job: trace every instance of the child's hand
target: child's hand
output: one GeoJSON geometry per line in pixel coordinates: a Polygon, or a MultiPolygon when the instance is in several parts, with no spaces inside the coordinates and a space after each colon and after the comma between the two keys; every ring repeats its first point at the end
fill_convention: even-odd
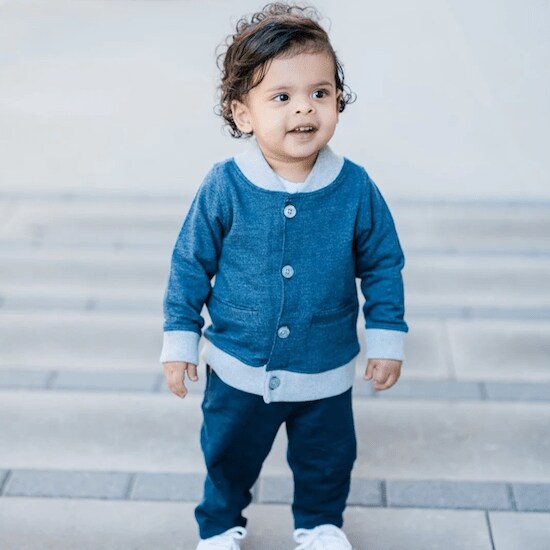
{"type": "Polygon", "coordinates": [[[365,380],[374,380],[374,389],[378,391],[389,389],[396,383],[400,376],[402,362],[397,360],[381,359],[369,359],[364,377],[365,380]]]}
{"type": "Polygon", "coordinates": [[[197,367],[194,363],[180,362],[165,362],[163,364],[166,381],[168,386],[172,393],[182,398],[186,396],[188,392],[184,382],[186,371],[188,378],[192,381],[198,381],[197,367]]]}

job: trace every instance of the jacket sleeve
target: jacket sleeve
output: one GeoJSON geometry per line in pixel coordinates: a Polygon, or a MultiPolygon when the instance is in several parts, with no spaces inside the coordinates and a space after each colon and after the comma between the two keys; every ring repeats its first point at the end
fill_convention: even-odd
{"type": "Polygon", "coordinates": [[[172,255],[169,278],[164,297],[164,333],[163,346],[160,358],[161,362],[172,361],[182,361],[198,364],[198,347],[204,321],[201,312],[211,290],[211,280],[216,273],[222,246],[226,216],[224,212],[224,202],[220,194],[215,167],[205,179],[191,205],[178,236],[172,255]]]}
{"type": "Polygon", "coordinates": [[[363,308],[365,322],[366,358],[403,360],[404,335],[409,330],[404,320],[404,292],[401,272],[404,266],[404,257],[391,214],[379,190],[366,174],[367,185],[358,217],[356,245],[356,275],[361,281],[361,289],[365,300],[363,308]]]}

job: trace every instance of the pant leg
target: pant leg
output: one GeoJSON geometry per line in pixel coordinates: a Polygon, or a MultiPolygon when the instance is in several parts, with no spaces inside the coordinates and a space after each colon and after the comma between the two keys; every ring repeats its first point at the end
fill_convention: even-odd
{"type": "Polygon", "coordinates": [[[218,377],[214,371],[209,369],[206,391],[202,407],[204,419],[201,431],[201,446],[204,454],[207,471],[203,499],[195,511],[201,538],[209,538],[236,526],[246,526],[246,520],[242,515],[242,511],[251,501],[250,489],[258,478],[263,463],[271,448],[278,430],[284,419],[284,404],[266,404],[262,397],[238,390],[227,385],[218,377]]]}
{"type": "Polygon", "coordinates": [[[295,527],[310,529],[322,524],[329,523],[341,527],[343,523],[343,514],[349,492],[352,468],[356,457],[356,442],[350,389],[343,394],[333,397],[305,403],[296,408],[287,420],[288,447],[287,458],[294,477],[294,499],[292,508],[294,517],[295,527]]]}

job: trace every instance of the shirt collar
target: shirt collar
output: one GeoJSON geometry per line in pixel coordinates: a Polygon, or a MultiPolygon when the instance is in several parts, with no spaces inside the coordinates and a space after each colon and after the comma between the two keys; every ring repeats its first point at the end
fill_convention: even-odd
{"type": "MultiPolygon", "coordinates": [[[[257,186],[266,190],[287,192],[284,185],[266,161],[256,140],[252,137],[250,146],[248,150],[234,157],[234,162],[247,179],[257,186]]],[[[302,192],[310,192],[318,190],[327,186],[334,181],[342,169],[344,162],[344,157],[335,154],[327,144],[319,153],[315,163],[304,184],[302,192]]]]}

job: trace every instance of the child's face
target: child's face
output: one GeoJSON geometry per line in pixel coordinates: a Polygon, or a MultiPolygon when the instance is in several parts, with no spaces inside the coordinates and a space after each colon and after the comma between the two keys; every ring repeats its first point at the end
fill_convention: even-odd
{"type": "Polygon", "coordinates": [[[317,53],[303,53],[287,58],[274,58],[270,63],[267,71],[262,81],[248,93],[242,102],[235,101],[232,107],[235,123],[241,131],[254,134],[266,159],[276,171],[278,166],[289,163],[294,164],[302,162],[312,166],[319,151],[333,136],[338,119],[338,104],[340,92],[336,89],[334,63],[330,55],[324,51],[317,53]]]}

